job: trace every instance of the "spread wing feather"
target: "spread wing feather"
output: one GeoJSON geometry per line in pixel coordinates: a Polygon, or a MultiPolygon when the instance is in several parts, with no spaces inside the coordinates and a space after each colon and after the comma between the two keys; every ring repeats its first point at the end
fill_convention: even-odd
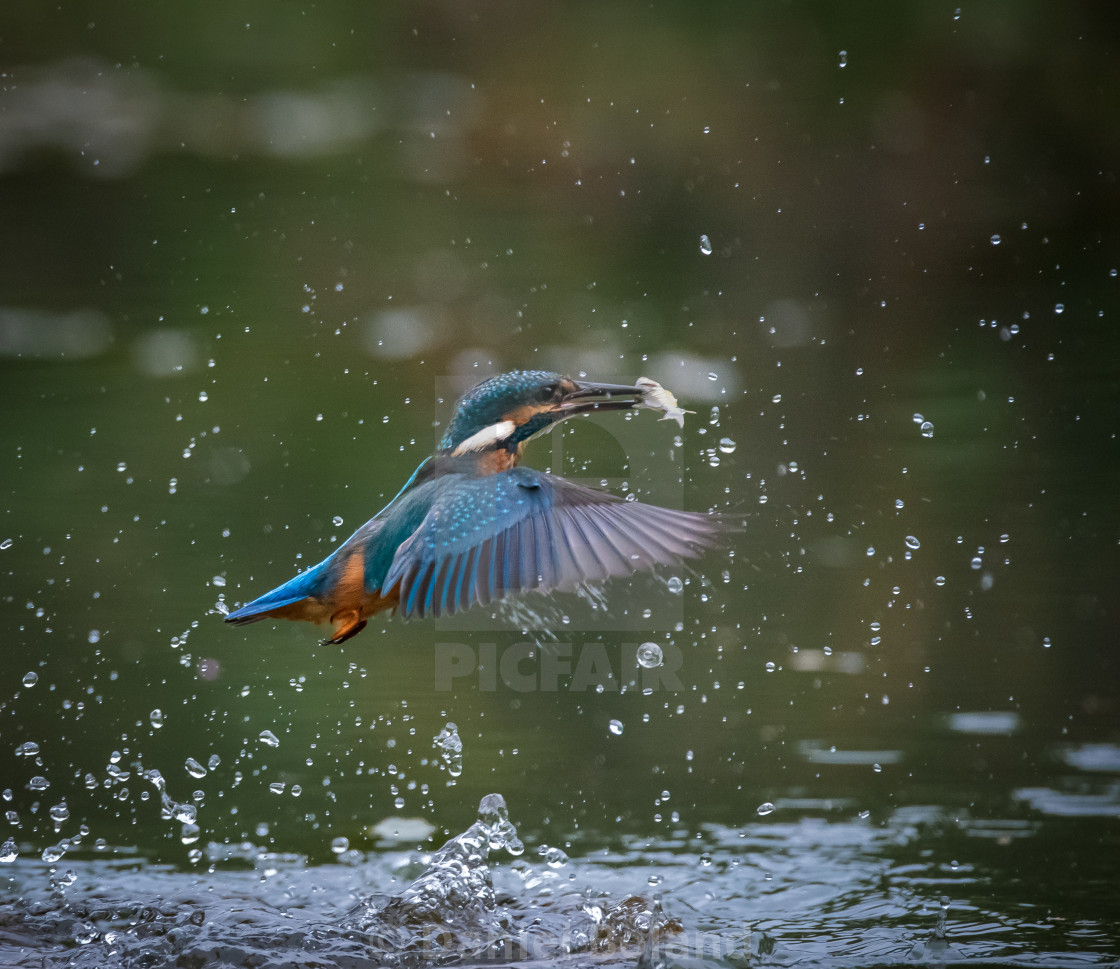
{"type": "Polygon", "coordinates": [[[397,550],[381,587],[382,596],[399,583],[401,613],[406,616],[454,614],[476,604],[485,605],[512,592],[567,588],[693,557],[718,541],[722,525],[712,516],[626,501],[562,479],[521,467],[495,475],[461,480],[438,496],[417,529],[397,550]]]}

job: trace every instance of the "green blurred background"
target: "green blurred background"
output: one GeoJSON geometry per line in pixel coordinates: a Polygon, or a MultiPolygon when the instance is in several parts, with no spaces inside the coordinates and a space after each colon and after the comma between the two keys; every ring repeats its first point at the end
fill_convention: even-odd
{"type": "Polygon", "coordinates": [[[179,864],[206,842],[241,842],[328,859],[334,837],[361,849],[378,842],[367,826],[389,816],[424,816],[440,833],[469,825],[481,793],[502,791],[524,830],[582,852],[624,831],[656,836],[753,818],[762,801],[823,814],[923,802],[995,812],[1120,813],[1116,647],[1118,326],[1118,31],[1112,4],[1084,3],[357,3],[7,3],[0,17],[0,664],[0,777],[11,836],[25,852],[124,844],[179,864]],[[624,632],[569,598],[530,603],[542,611],[446,628],[385,617],[342,647],[317,647],[317,629],[287,623],[224,628],[217,602],[244,602],[316,560],[390,498],[435,441],[456,392],[489,373],[526,366],[612,379],[649,373],[696,411],[677,441],[675,425],[602,416],[535,445],[530,462],[694,509],[723,508],[748,518],[732,549],[701,562],[676,601],[660,577],[607,593],[629,598],[624,632]],[[439,643],[602,642],[622,668],[644,638],[682,650],[681,693],[487,690],[468,678],[451,694],[433,689],[439,643]],[[431,740],[452,719],[464,742],[464,774],[453,784],[431,740]],[[154,768],[173,802],[197,808],[197,833],[161,815],[154,768]],[[1105,759],[1085,775],[1073,769],[1094,749],[1105,759]]]}

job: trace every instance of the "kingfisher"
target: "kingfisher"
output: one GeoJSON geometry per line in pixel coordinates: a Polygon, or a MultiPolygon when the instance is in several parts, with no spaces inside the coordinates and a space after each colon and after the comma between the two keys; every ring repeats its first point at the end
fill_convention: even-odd
{"type": "Polygon", "coordinates": [[[227,623],[244,624],[270,618],[332,624],[333,633],[323,644],[341,644],[360,632],[373,614],[395,608],[404,618],[448,615],[528,590],[547,593],[696,557],[718,542],[722,526],[716,516],[630,501],[519,464],[526,443],[575,415],[644,407],[663,411],[683,426],[683,412],[673,396],[647,377],[632,386],[585,381],[546,371],[517,371],[488,378],[464,395],[457,403],[436,453],[423,461],[392,500],[324,560],[224,617],[227,623]]]}

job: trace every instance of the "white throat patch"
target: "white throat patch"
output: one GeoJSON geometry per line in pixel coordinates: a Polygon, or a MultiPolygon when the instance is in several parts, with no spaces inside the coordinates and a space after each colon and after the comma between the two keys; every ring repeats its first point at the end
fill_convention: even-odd
{"type": "Polygon", "coordinates": [[[482,450],[493,443],[504,440],[510,436],[517,426],[511,421],[501,421],[484,428],[467,438],[456,447],[452,453],[457,456],[476,451],[482,450]]]}

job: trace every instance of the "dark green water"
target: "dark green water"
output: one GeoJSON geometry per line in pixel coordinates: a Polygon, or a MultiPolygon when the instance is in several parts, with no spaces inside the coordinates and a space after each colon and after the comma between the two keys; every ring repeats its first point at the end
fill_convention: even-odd
{"type": "MultiPolygon", "coordinates": [[[[1,933],[4,964],[219,963],[245,910],[261,923],[251,951],[311,959],[274,912],[291,906],[309,925],[336,925],[361,898],[400,893],[442,841],[469,828],[484,794],[502,792],[527,853],[490,856],[498,910],[520,932],[545,908],[546,944],[491,957],[561,959],[567,931],[637,894],[645,920],[607,956],[573,943],[574,959],[638,959],[656,893],[681,932],[655,962],[1115,964],[1120,797],[1120,656],[1117,649],[1120,338],[1115,45],[1109,16],[1098,6],[882,4],[365,5],[280,9],[14,3],[0,17],[0,660],[1,933]],[[667,506],[729,512],[747,527],[693,567],[435,623],[380,616],[344,646],[318,646],[318,629],[287,623],[224,627],[220,615],[315,562],[388,501],[438,439],[457,394],[489,373],[526,366],[614,381],[649,374],[695,411],[682,430],[650,413],[582,420],[530,446],[527,463],[667,506]],[[452,721],[462,741],[462,774],[454,778],[433,739],[452,721]],[[635,664],[644,641],[664,650],[659,671],[635,664]]],[[[323,965],[362,958],[326,947],[323,965]]]]}

